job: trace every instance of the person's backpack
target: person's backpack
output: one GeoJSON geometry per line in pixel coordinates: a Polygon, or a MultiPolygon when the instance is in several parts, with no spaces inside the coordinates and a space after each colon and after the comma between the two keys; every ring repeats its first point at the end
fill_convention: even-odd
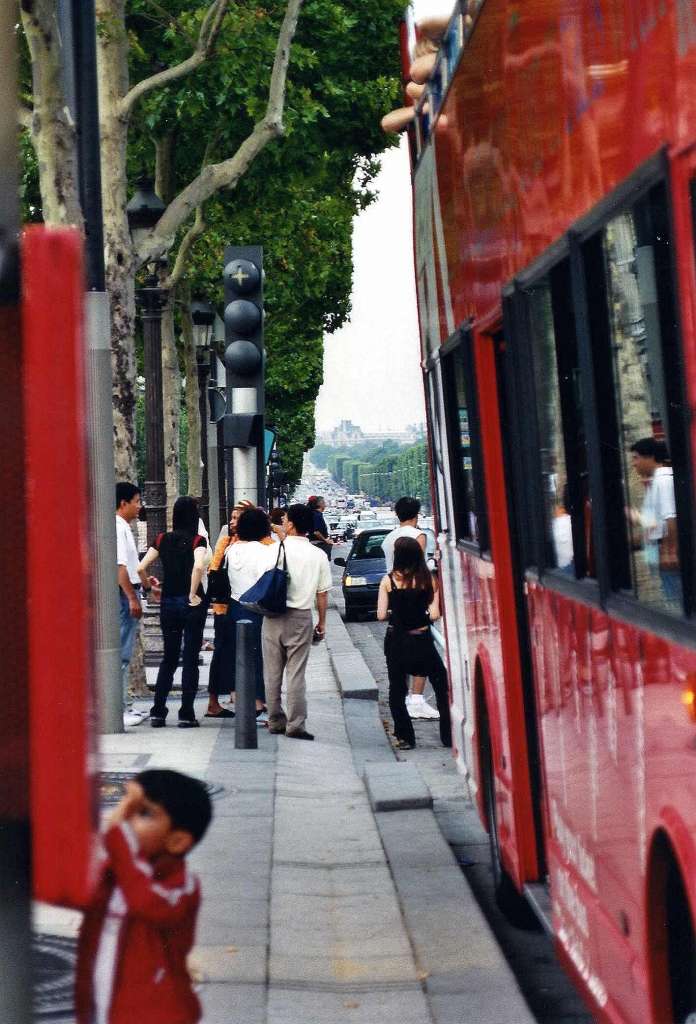
{"type": "Polygon", "coordinates": [[[286,568],[286,559],[284,546],[281,541],[275,567],[266,571],[254,585],[241,595],[239,602],[244,607],[261,615],[272,617],[285,614],[286,610],[288,572],[286,568]],[[283,567],[279,566],[282,553],[283,567]]]}
{"type": "Polygon", "coordinates": [[[229,604],[231,599],[231,587],[227,563],[227,558],[230,547],[229,545],[225,552],[218,568],[214,570],[208,570],[208,586],[207,595],[210,601],[214,604],[229,604]]]}

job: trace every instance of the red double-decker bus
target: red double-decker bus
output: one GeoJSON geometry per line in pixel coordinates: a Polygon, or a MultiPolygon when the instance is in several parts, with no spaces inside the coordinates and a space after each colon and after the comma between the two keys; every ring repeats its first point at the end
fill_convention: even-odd
{"type": "Polygon", "coordinates": [[[551,922],[560,954],[600,1021],[625,1024],[692,1022],[696,1009],[696,584],[694,571],[696,435],[696,2],[688,0],[479,0],[456,5],[411,129],[415,207],[416,265],[435,502],[437,507],[456,753],[489,832],[499,901],[515,917],[529,898],[551,922]]]}

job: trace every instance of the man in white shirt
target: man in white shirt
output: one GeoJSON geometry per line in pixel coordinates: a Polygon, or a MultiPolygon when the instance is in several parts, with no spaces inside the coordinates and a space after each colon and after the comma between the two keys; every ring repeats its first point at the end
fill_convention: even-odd
{"type": "MultiPolygon", "coordinates": [[[[425,533],[417,527],[420,504],[418,499],[408,496],[403,496],[395,503],[395,512],[400,524],[385,537],[382,544],[388,574],[392,572],[394,559],[394,547],[396,540],[402,537],[410,537],[417,540],[425,556],[427,539],[425,533]]],[[[419,719],[439,720],[439,713],[424,699],[425,677],[413,676],[412,693],[407,696],[406,705],[410,718],[419,719]]]]}
{"type": "MultiPolygon", "coordinates": [[[[264,618],[262,632],[264,680],[268,710],[268,728],[271,733],[284,733],[291,738],[313,740],[314,736],[305,729],[307,711],[305,671],[314,632],[317,640],[324,639],[329,593],[332,587],[331,569],[325,553],[311,544],[308,535],[312,530],[312,513],[305,505],[293,504],[286,511],[283,522],[286,535],[284,543],[288,576],[287,612],[281,616],[264,618]],[[285,670],[287,715],[281,703],[281,687],[285,670]],[[316,600],[318,611],[318,623],[314,631],[312,611],[316,600]]],[[[268,556],[270,564],[275,564],[278,551],[271,548],[268,556]]]]}
{"type": "Polygon", "coordinates": [[[141,495],[136,485],[125,482],[116,484],[116,521],[120,622],[120,631],[124,726],[138,726],[148,715],[134,709],[127,699],[127,685],[130,662],[132,658],[138,623],[143,614],[140,597],[141,585],[137,570],[139,558],[133,533],[130,524],[137,519],[141,508],[141,495]]]}
{"type": "Polygon", "coordinates": [[[659,574],[666,600],[676,611],[681,605],[681,587],[678,557],[678,537],[673,472],[671,466],[667,465],[669,454],[666,444],[653,437],[645,437],[633,444],[631,448],[634,468],[646,483],[644,498],[640,514],[645,562],[651,572],[659,574]]]}

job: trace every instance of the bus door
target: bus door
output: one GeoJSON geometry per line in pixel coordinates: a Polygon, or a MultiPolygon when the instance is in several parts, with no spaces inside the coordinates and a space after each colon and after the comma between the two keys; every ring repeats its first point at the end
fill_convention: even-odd
{"type": "MultiPolygon", "coordinates": [[[[495,330],[488,336],[493,352],[500,430],[505,499],[507,507],[507,534],[514,617],[514,627],[519,663],[519,676],[526,744],[526,766],[531,804],[531,815],[538,866],[537,879],[546,878],[542,817],[543,789],[539,751],[538,728],[530,634],[526,603],[525,569],[529,547],[528,510],[534,506],[533,478],[526,463],[524,437],[530,428],[531,397],[528,393],[528,375],[521,363],[520,355],[507,339],[513,335],[507,329],[510,309],[506,309],[503,328],[495,330]]],[[[547,925],[550,914],[550,902],[541,886],[525,885],[525,894],[547,925]]]]}

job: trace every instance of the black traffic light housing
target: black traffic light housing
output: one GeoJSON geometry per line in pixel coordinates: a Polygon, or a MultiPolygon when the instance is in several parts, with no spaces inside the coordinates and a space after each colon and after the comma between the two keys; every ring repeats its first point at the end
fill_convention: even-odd
{"type": "Polygon", "coordinates": [[[265,398],[264,381],[265,364],[263,292],[263,249],[258,246],[229,246],[225,248],[223,277],[225,304],[224,318],[226,347],[224,360],[226,369],[228,415],[224,418],[224,444],[228,447],[248,447],[255,446],[263,451],[265,398]],[[234,401],[232,392],[236,389],[253,389],[256,393],[253,409],[239,410],[239,403],[234,401]]]}

